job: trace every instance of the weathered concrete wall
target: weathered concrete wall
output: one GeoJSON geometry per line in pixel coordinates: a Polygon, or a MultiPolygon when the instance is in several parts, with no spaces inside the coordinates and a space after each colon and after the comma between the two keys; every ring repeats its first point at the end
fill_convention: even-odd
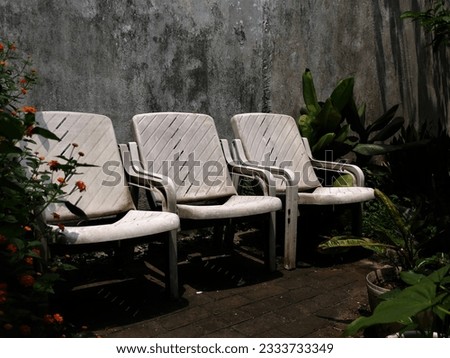
{"type": "Polygon", "coordinates": [[[297,116],[302,102],[301,75],[306,67],[311,68],[321,98],[328,96],[338,80],[348,76],[355,76],[357,98],[368,105],[368,118],[376,118],[392,105],[401,102],[404,115],[412,121],[447,118],[449,102],[447,60],[444,53],[438,62],[429,49],[424,47],[426,40],[420,28],[399,18],[402,11],[422,7],[430,0],[408,0],[400,2],[385,0],[177,0],[173,1],[155,0],[0,0],[0,37],[16,41],[20,48],[31,54],[41,79],[29,99],[42,110],[69,110],[102,113],[113,118],[119,140],[124,141],[131,139],[129,121],[133,114],[154,111],[190,111],[207,113],[216,118],[221,136],[232,137],[228,119],[235,113],[254,111],[273,111],[297,116]]]}

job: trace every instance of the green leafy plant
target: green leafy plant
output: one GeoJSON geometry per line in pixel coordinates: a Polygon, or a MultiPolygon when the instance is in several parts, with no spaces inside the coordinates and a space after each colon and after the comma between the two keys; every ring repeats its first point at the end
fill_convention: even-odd
{"type": "Polygon", "coordinates": [[[395,115],[398,109],[398,104],[394,106],[370,124],[366,126],[366,108],[364,104],[358,107],[355,102],[354,95],[354,78],[350,77],[340,80],[328,99],[324,101],[318,101],[311,70],[306,69],[302,77],[304,102],[306,107],[302,108],[298,121],[299,131],[308,139],[314,156],[319,159],[325,159],[326,151],[333,151],[333,157],[338,158],[352,151],[360,156],[369,157],[379,154],[383,154],[389,151],[401,149],[399,147],[382,143],[393,137],[402,127],[404,123],[404,118],[395,115]]]}
{"type": "MultiPolygon", "coordinates": [[[[69,210],[77,214],[83,215],[82,211],[64,199],[67,190],[86,190],[86,184],[81,181],[70,184],[70,180],[80,165],[79,160],[84,154],[77,150],[77,145],[73,144],[71,153],[54,158],[44,158],[27,147],[38,135],[53,140],[59,140],[53,133],[42,127],[36,121],[34,107],[22,105],[29,90],[36,81],[36,71],[30,68],[30,61],[19,55],[14,43],[0,41],[0,212],[0,336],[14,337],[21,336],[60,336],[66,334],[67,327],[62,316],[56,312],[49,312],[48,295],[53,293],[54,283],[60,279],[60,271],[74,268],[60,260],[51,260],[47,254],[47,244],[56,240],[56,235],[44,222],[42,214],[52,202],[65,202],[69,210]]],[[[58,219],[58,213],[54,213],[54,218],[58,219]]]]}
{"type": "MultiPolygon", "coordinates": [[[[378,189],[375,189],[375,195],[378,203],[387,211],[387,216],[378,224],[372,228],[373,237],[369,238],[365,237],[359,237],[346,235],[342,236],[335,236],[324,242],[319,245],[320,250],[327,250],[339,248],[362,247],[371,250],[381,256],[388,260],[391,265],[399,269],[406,270],[411,270],[424,265],[425,261],[432,261],[427,255],[422,255],[423,250],[435,235],[436,227],[427,224],[426,220],[422,219],[420,209],[408,209],[401,212],[388,196],[378,189]]],[[[379,208],[376,212],[380,215],[379,208]]]]}
{"type": "Polygon", "coordinates": [[[353,336],[359,331],[366,328],[374,325],[392,323],[399,323],[403,326],[399,333],[407,331],[415,331],[424,337],[431,337],[436,334],[440,337],[449,337],[450,333],[450,265],[445,265],[426,276],[415,272],[401,272],[399,277],[409,286],[401,290],[399,289],[388,292],[381,296],[383,300],[377,306],[371,316],[358,318],[349,325],[344,331],[344,335],[353,336]]]}
{"type": "Polygon", "coordinates": [[[442,1],[434,1],[432,6],[430,9],[423,11],[406,11],[401,16],[402,19],[411,19],[419,23],[427,33],[432,33],[432,38],[431,47],[436,51],[442,46],[446,46],[449,44],[450,32],[450,10],[445,5],[445,1],[441,0],[442,1]]]}

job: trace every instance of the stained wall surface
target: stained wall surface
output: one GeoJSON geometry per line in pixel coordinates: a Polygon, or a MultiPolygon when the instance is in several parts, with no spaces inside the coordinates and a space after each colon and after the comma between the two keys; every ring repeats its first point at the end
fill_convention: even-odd
{"type": "Polygon", "coordinates": [[[131,140],[130,119],[136,113],[160,111],[182,111],[207,113],[215,118],[222,137],[231,138],[229,119],[233,114],[244,112],[269,111],[288,114],[297,117],[303,104],[301,76],[306,67],[312,71],[320,100],[326,98],[341,78],[355,76],[355,93],[359,103],[366,102],[368,120],[373,120],[394,104],[401,103],[401,113],[412,123],[447,121],[449,104],[447,58],[445,51],[434,54],[426,44],[429,39],[417,25],[399,18],[402,11],[423,8],[430,0],[390,1],[386,0],[179,0],[0,0],[0,38],[15,41],[18,47],[31,55],[40,78],[28,101],[42,110],[65,110],[100,113],[112,117],[120,141],[131,140]]]}

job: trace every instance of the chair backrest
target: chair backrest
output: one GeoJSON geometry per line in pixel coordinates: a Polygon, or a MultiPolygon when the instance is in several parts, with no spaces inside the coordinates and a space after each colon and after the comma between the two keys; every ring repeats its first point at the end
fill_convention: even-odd
{"type": "Polygon", "coordinates": [[[167,176],[173,180],[176,190],[177,202],[181,203],[186,202],[204,201],[226,197],[236,194],[221,147],[214,121],[210,116],[202,114],[166,112],[164,113],[151,113],[135,115],[132,120],[134,135],[138,146],[142,164],[146,170],[167,176]]]}
{"type": "MultiPolygon", "coordinates": [[[[312,166],[311,162],[296,123],[294,119],[287,115],[263,113],[247,113],[232,116],[231,123],[235,136],[241,140],[245,153],[248,159],[262,165],[280,167],[291,170],[295,173],[299,189],[303,191],[321,186],[312,166]]],[[[277,179],[277,190],[283,190],[282,182],[277,179]]]]}
{"type": "MultiPolygon", "coordinates": [[[[133,201],[124,177],[124,172],[112,123],[108,117],[96,114],[69,112],[49,112],[36,113],[36,120],[40,126],[48,129],[58,136],[62,141],[48,140],[38,136],[34,139],[37,143],[31,146],[32,150],[45,157],[46,161],[55,160],[64,165],[62,160],[56,157],[62,154],[67,157],[73,157],[81,163],[95,165],[95,167],[79,167],[75,176],[69,181],[65,191],[69,192],[73,189],[76,182],[80,180],[86,184],[86,191],[75,190],[64,199],[77,206],[84,211],[89,218],[95,218],[113,216],[135,208],[133,201]],[[82,152],[82,157],[78,154],[82,152]]],[[[64,204],[52,204],[45,214],[48,222],[53,222],[53,212],[60,214],[58,222],[76,220],[77,216],[68,211],[64,204]]],[[[62,172],[58,171],[52,173],[52,180],[56,181],[62,172]]]]}

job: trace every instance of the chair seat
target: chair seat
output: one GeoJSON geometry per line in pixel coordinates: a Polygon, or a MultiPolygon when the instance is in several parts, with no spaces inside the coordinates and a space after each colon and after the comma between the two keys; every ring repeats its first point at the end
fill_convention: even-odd
{"type": "Polygon", "coordinates": [[[174,213],[131,210],[122,218],[116,222],[109,224],[75,227],[77,226],[66,226],[62,232],[56,225],[51,227],[60,233],[61,243],[68,244],[87,244],[121,240],[148,236],[177,229],[179,226],[179,217],[174,213]]]}
{"type": "Polygon", "coordinates": [[[224,219],[249,216],[263,214],[279,210],[282,208],[282,204],[279,198],[267,196],[247,196],[233,195],[226,202],[220,205],[196,205],[178,204],[178,215],[182,218],[186,219],[201,220],[224,219]]]}
{"type": "Polygon", "coordinates": [[[307,205],[333,205],[357,203],[373,199],[375,198],[373,189],[365,187],[320,187],[315,189],[312,193],[308,193],[300,192],[298,195],[298,204],[307,205]]]}

